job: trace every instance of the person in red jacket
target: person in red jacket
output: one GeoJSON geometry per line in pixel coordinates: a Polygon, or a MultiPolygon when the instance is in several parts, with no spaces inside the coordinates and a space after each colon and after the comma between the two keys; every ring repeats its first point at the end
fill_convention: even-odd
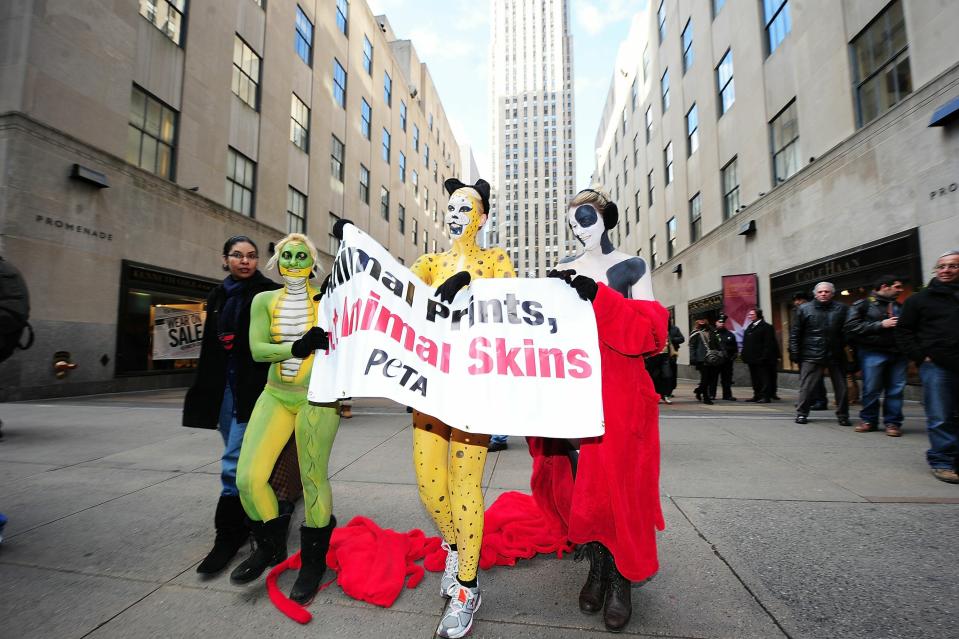
{"type": "MultiPolygon", "coordinates": [[[[571,451],[575,444],[565,440],[530,438],[530,449],[534,459],[532,485],[534,498],[542,511],[566,524],[568,540],[580,545],[577,555],[589,557],[590,568],[579,598],[580,609],[589,615],[603,609],[605,626],[615,632],[625,627],[631,616],[631,583],[649,580],[658,570],[655,533],[664,528],[659,492],[659,464],[658,397],[644,365],[644,356],[660,352],[668,337],[668,312],[655,300],[630,299],[604,281],[603,275],[577,270],[552,271],[549,276],[562,278],[593,306],[600,344],[605,435],[578,441],[578,455],[571,451]]],[[[616,223],[616,207],[601,193],[585,190],[575,197],[569,208],[570,219],[581,225],[600,224],[602,237],[616,223]]],[[[609,244],[608,238],[597,245],[597,251],[609,244]]],[[[575,266],[578,260],[563,266],[575,266]]]]}

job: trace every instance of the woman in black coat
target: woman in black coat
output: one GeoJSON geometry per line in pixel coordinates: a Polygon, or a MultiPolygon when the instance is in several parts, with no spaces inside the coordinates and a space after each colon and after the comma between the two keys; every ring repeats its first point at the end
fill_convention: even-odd
{"type": "Polygon", "coordinates": [[[695,321],[694,330],[689,338],[690,362],[700,373],[700,381],[694,392],[697,399],[705,404],[713,404],[709,391],[711,386],[715,389],[722,361],[712,362],[707,355],[712,351],[722,353],[722,357],[726,357],[717,334],[710,325],[708,319],[700,318],[695,321]]]}
{"type": "Polygon", "coordinates": [[[233,236],[225,242],[223,252],[223,268],[230,274],[209,294],[206,305],[206,316],[196,381],[186,394],[182,422],[184,426],[219,430],[224,442],[224,450],[221,460],[221,478],[222,488],[215,515],[216,539],[213,548],[196,570],[202,574],[213,574],[222,570],[248,538],[249,531],[236,484],[236,468],[244,432],[254,405],[265,386],[269,364],[254,362],[249,347],[250,309],[254,296],[260,292],[278,289],[280,285],[261,274],[257,269],[258,253],[256,244],[247,236],[233,236]]]}

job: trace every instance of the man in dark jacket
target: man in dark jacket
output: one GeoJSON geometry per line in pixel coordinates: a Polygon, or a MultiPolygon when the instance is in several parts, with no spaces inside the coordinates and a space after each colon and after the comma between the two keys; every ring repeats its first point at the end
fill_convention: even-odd
{"type": "Polygon", "coordinates": [[[798,308],[790,334],[789,351],[792,360],[800,363],[800,387],[796,423],[807,424],[812,397],[816,383],[822,378],[824,371],[828,372],[836,398],[838,423],[843,426],[849,426],[845,368],[845,356],[843,330],[848,311],[848,306],[832,300],[836,290],[831,282],[819,282],[814,289],[815,300],[804,304],[798,308]]]}
{"type": "Polygon", "coordinates": [[[753,391],[753,397],[745,401],[754,402],[769,403],[774,396],[775,388],[773,381],[776,371],[776,364],[779,357],[779,347],[776,341],[775,331],[772,326],[764,321],[761,309],[754,309],[747,312],[746,319],[748,324],[744,332],[742,348],[740,355],[743,361],[748,365],[753,391]]]}
{"type": "Polygon", "coordinates": [[[935,478],[950,483],[959,483],[956,465],[959,460],[959,422],[956,417],[959,406],[959,250],[954,250],[939,256],[935,268],[935,276],[926,288],[906,300],[895,333],[897,343],[905,355],[918,364],[922,382],[930,448],[927,452],[927,460],[935,478]]]}
{"type": "Polygon", "coordinates": [[[863,380],[860,417],[861,423],[855,427],[855,432],[869,432],[877,430],[880,414],[880,396],[885,393],[882,409],[886,435],[894,437],[901,436],[903,392],[906,384],[907,360],[896,344],[894,332],[902,308],[897,299],[903,290],[901,279],[893,275],[883,275],[870,296],[856,302],[850,310],[845,327],[846,339],[856,346],[863,380]]]}
{"type": "MultiPolygon", "coordinates": [[[[716,332],[721,348],[725,354],[725,359],[719,368],[719,381],[722,387],[722,399],[729,401],[738,401],[732,394],[732,383],[734,362],[739,353],[737,341],[734,333],[726,328],[728,317],[722,313],[718,318],[716,324],[716,332]]],[[[714,379],[710,389],[710,397],[715,400],[716,394],[717,380],[714,379]]]]}

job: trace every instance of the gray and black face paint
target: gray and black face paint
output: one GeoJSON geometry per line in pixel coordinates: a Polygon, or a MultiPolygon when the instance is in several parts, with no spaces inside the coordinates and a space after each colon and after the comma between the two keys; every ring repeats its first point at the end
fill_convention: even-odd
{"type": "Polygon", "coordinates": [[[568,222],[573,233],[588,252],[600,246],[603,253],[607,254],[615,249],[608,238],[606,229],[602,217],[592,204],[585,204],[577,207],[569,207],[568,212],[568,222]]]}

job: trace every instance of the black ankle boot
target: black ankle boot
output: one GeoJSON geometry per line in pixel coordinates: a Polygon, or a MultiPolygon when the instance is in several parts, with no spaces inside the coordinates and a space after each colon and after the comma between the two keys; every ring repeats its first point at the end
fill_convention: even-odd
{"type": "Polygon", "coordinates": [[[630,620],[632,610],[631,603],[631,582],[622,575],[616,568],[612,557],[609,562],[609,588],[604,609],[604,621],[607,629],[614,632],[622,630],[630,620]]]}
{"type": "Polygon", "coordinates": [[[601,544],[597,542],[591,542],[578,547],[574,559],[578,561],[584,557],[588,559],[590,565],[586,581],[580,593],[579,604],[581,611],[587,614],[596,614],[603,606],[609,585],[609,566],[612,562],[608,550],[601,544]]]}
{"type": "Polygon", "coordinates": [[[282,515],[266,522],[253,522],[252,527],[255,544],[255,550],[249,557],[238,565],[231,574],[230,578],[233,583],[240,584],[248,583],[259,577],[267,567],[276,565],[285,559],[287,555],[286,543],[290,519],[289,515],[282,515]]]}
{"type": "Polygon", "coordinates": [[[213,548],[196,569],[199,574],[212,575],[222,571],[242,546],[249,539],[250,531],[242,505],[238,496],[220,496],[215,513],[215,522],[216,535],[213,548]]]}
{"type": "Polygon", "coordinates": [[[319,588],[321,580],[326,570],[326,562],[325,558],[328,551],[332,532],[336,525],[336,518],[331,516],[328,525],[322,528],[300,527],[302,567],[290,593],[290,599],[301,605],[306,605],[312,600],[319,588]]]}

